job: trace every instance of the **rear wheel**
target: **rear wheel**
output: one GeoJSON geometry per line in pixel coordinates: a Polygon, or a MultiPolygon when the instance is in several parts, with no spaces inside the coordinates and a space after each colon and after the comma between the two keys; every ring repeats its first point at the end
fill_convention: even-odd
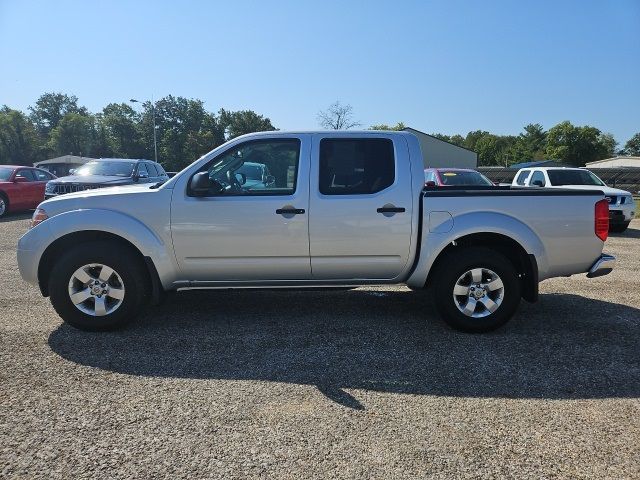
{"type": "Polygon", "coordinates": [[[51,302],[54,308],[64,321],[77,328],[91,331],[116,329],[123,326],[133,320],[144,303],[147,290],[147,275],[141,260],[129,248],[113,242],[97,241],[79,245],[66,253],[54,264],[49,280],[49,289],[51,302]]]}
{"type": "Polygon", "coordinates": [[[496,251],[482,247],[471,247],[449,252],[439,263],[434,275],[434,291],[436,308],[446,323],[458,330],[478,333],[492,331],[505,324],[514,314],[519,304],[521,296],[521,288],[516,269],[508,259],[496,251]]]}

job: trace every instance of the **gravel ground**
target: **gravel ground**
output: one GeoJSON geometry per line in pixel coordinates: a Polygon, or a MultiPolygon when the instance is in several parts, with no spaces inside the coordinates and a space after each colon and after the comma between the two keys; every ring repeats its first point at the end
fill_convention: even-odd
{"type": "Polygon", "coordinates": [[[350,291],[274,292],[185,292],[164,306],[154,308],[129,329],[116,333],[83,333],[63,325],[47,301],[18,277],[14,245],[27,225],[27,215],[13,216],[0,223],[0,475],[5,478],[414,478],[514,477],[519,478],[640,478],[640,275],[640,220],[624,234],[610,237],[605,250],[618,255],[618,268],[609,276],[588,281],[584,276],[543,282],[538,305],[522,304],[518,316],[499,332],[478,336],[452,332],[432,312],[434,307],[420,294],[401,288],[366,288],[350,291]]]}

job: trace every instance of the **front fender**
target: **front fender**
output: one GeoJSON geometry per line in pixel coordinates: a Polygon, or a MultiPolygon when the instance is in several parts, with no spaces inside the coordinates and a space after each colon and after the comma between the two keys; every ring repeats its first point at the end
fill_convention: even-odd
{"type": "Polygon", "coordinates": [[[95,231],[106,232],[121,237],[135,246],[144,256],[152,259],[158,273],[161,282],[165,288],[169,287],[175,279],[177,268],[169,235],[165,241],[161,235],[153,231],[146,225],[137,219],[124,213],[111,210],[90,208],[69,211],[53,216],[25,234],[20,240],[18,246],[18,261],[23,278],[32,283],[37,283],[37,269],[43,254],[52,243],[63,236],[84,231],[95,231]]]}
{"type": "MultiPolygon", "coordinates": [[[[528,254],[534,255],[537,261],[540,280],[544,279],[548,270],[548,261],[545,247],[539,236],[527,225],[514,217],[494,212],[470,212],[453,217],[453,224],[451,229],[444,233],[430,233],[427,225],[423,226],[423,236],[421,240],[420,257],[413,272],[407,281],[408,286],[419,287],[424,286],[431,268],[442,251],[455,240],[468,235],[483,233],[490,233],[499,234],[509,238],[521,245],[528,254]]],[[[428,222],[428,212],[423,221],[428,222]]]]}

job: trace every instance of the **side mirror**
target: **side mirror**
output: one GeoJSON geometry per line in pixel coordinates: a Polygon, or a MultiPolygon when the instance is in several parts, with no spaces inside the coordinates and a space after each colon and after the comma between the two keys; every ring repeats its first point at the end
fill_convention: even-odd
{"type": "Polygon", "coordinates": [[[531,184],[537,187],[543,187],[543,183],[542,180],[534,180],[531,184]]]}
{"type": "Polygon", "coordinates": [[[245,174],[243,173],[235,173],[235,176],[237,180],[240,185],[244,185],[246,182],[247,178],[245,174]]]}
{"type": "Polygon", "coordinates": [[[436,185],[435,181],[430,180],[425,183],[425,186],[430,187],[435,187],[436,185]]]}
{"type": "Polygon", "coordinates": [[[213,194],[221,193],[224,189],[224,186],[215,180],[210,179],[209,173],[205,171],[206,172],[200,172],[196,174],[191,178],[189,187],[191,195],[197,197],[204,197],[213,194]]]}
{"type": "Polygon", "coordinates": [[[69,169],[69,175],[74,175],[76,170],[77,169],[69,169]]]}

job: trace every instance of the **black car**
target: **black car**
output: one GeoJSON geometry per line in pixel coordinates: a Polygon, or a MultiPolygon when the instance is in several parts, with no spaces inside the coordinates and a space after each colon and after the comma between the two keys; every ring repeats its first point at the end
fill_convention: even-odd
{"type": "Polygon", "coordinates": [[[160,164],[153,161],[141,159],[125,159],[105,158],[90,161],[74,171],[73,175],[59,178],[49,181],[46,186],[44,198],[47,199],[62,194],[92,189],[126,185],[163,182],[170,179],[160,164]]]}

